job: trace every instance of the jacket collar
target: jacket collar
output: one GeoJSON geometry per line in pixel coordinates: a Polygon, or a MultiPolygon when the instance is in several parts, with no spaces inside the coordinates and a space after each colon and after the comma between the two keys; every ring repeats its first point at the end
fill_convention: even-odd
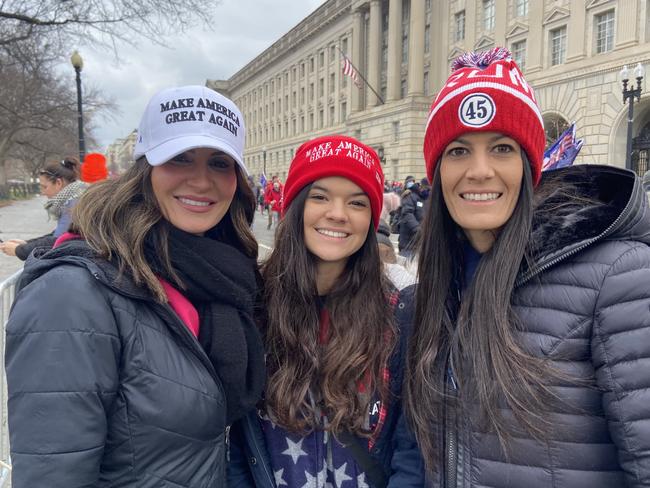
{"type": "Polygon", "coordinates": [[[523,268],[517,283],[521,284],[537,273],[602,240],[634,240],[650,244],[650,215],[647,198],[639,178],[631,171],[605,165],[578,165],[545,173],[535,193],[534,214],[532,227],[530,249],[534,266],[523,268]]]}

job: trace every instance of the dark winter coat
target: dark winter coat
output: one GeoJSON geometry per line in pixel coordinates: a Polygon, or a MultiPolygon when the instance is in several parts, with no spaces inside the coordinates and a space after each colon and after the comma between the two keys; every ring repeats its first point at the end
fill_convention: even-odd
{"type": "MultiPolygon", "coordinates": [[[[379,463],[390,478],[389,488],[420,488],[424,482],[421,458],[403,421],[399,422],[401,411],[402,386],[407,343],[412,323],[412,308],[407,309],[401,297],[396,307],[396,321],[399,334],[399,342],[391,359],[389,369],[391,400],[387,408],[387,413],[384,425],[370,453],[375,460],[379,463]],[[394,452],[399,452],[398,457],[394,456],[394,452]]],[[[263,433],[257,412],[253,412],[233,426],[230,449],[230,461],[228,467],[228,488],[277,488],[263,433]]]]}
{"type": "Polygon", "coordinates": [[[568,374],[577,381],[557,380],[551,383],[561,402],[548,404],[551,425],[546,446],[523,433],[511,440],[508,458],[503,452],[495,435],[480,430],[475,416],[450,419],[453,427],[439,428],[442,471],[431,480],[432,487],[496,488],[633,488],[650,486],[650,247],[650,213],[641,181],[630,172],[612,167],[586,165],[558,170],[545,177],[541,185],[549,184],[549,176],[557,180],[552,185],[574,183],[576,193],[597,201],[593,203],[582,202],[570,209],[560,207],[550,199],[537,204],[532,237],[537,246],[532,271],[521,270],[512,301],[523,328],[519,337],[526,350],[538,357],[551,359],[551,367],[568,374]],[[444,483],[451,476],[455,484],[444,483]]]}
{"type": "Polygon", "coordinates": [[[399,221],[399,230],[398,247],[400,251],[411,251],[414,244],[414,240],[424,216],[424,206],[425,202],[417,192],[407,190],[403,195],[401,201],[401,205],[399,221]]]}
{"type": "Polygon", "coordinates": [[[7,327],[6,366],[9,394],[9,427],[13,468],[13,488],[97,488],[101,487],[158,488],[219,488],[225,486],[226,415],[223,388],[208,358],[193,335],[168,305],[155,302],[149,294],[125,278],[117,279],[116,269],[106,261],[96,258],[83,241],[70,241],[37,258],[29,257],[7,327]]]}

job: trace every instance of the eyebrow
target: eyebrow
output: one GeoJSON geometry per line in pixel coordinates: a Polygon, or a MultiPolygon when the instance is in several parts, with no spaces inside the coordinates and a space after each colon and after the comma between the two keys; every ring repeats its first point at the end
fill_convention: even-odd
{"type": "MultiPolygon", "coordinates": [[[[327,188],[317,184],[313,184],[311,188],[313,190],[319,190],[328,193],[332,192],[327,188]]],[[[367,196],[366,192],[361,191],[360,192],[356,192],[348,196],[352,197],[363,196],[367,196]]]]}
{"type": "MultiPolygon", "coordinates": [[[[499,134],[489,139],[488,143],[489,142],[491,143],[503,138],[506,138],[514,140],[510,136],[503,134],[499,134]]],[[[451,142],[456,142],[467,145],[471,145],[471,142],[466,139],[465,140],[461,137],[455,139],[451,142]]]]}

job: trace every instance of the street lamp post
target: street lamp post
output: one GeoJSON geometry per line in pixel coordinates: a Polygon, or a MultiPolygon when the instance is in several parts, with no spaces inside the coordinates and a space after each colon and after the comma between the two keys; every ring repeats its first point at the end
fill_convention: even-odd
{"type": "Polygon", "coordinates": [[[71,57],[71,63],[75,70],[76,74],[77,100],[78,123],[79,145],[79,158],[81,163],[83,163],[85,155],[85,144],[83,126],[82,96],[81,85],[81,73],[83,66],[83,62],[82,58],[78,52],[74,51],[71,57]]]}
{"type": "Polygon", "coordinates": [[[623,86],[623,102],[624,104],[629,100],[627,124],[626,155],[625,165],[626,169],[632,169],[631,165],[633,124],[634,106],[634,100],[640,101],[642,86],[642,81],[645,74],[644,68],[639,62],[634,70],[634,75],[636,79],[636,88],[632,87],[628,88],[628,84],[630,80],[629,69],[625,65],[620,72],[620,76],[623,86]]]}

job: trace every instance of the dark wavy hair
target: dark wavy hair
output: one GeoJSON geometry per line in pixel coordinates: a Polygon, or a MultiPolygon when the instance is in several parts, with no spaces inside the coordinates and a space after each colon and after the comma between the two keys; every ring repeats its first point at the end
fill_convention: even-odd
{"type": "MultiPolygon", "coordinates": [[[[71,231],[81,234],[90,246],[106,259],[117,259],[120,274],[128,270],[135,283],[146,286],[160,301],[166,301],[166,295],[159,281],[147,262],[144,253],[144,243],[150,232],[160,232],[159,238],[153,241],[169,275],[178,283],[182,283],[173,269],[169,258],[167,226],[159,225],[164,219],[156,199],[151,182],[152,167],[142,156],[120,177],[95,183],[82,195],[74,209],[71,231]]],[[[257,259],[258,245],[250,228],[255,212],[255,198],[249,185],[239,167],[235,164],[237,186],[233,200],[228,211],[216,227],[213,234],[219,240],[234,246],[250,258],[257,259]]]]}
{"type": "Polygon", "coordinates": [[[293,200],[277,229],[274,249],[262,267],[267,318],[264,327],[269,375],[266,392],[266,407],[273,420],[291,432],[303,434],[322,427],[318,422],[316,408],[310,397],[310,392],[318,392],[328,415],[329,424],[326,428],[336,434],[346,429],[359,435],[369,436],[364,424],[373,395],[377,393],[384,402],[389,394],[384,374],[395,343],[396,334],[389,302],[390,285],[382,272],[375,233],[371,230],[361,248],[349,258],[344,271],[326,297],[325,305],[330,317],[329,334],[327,344],[319,344],[320,324],[316,258],[305,247],[303,221],[304,207],[311,185],[307,185],[293,200]],[[366,394],[359,395],[359,384],[364,384],[366,394]]]}
{"type": "Polygon", "coordinates": [[[521,327],[511,305],[511,299],[521,264],[529,265],[529,246],[533,208],[533,191],[531,171],[526,155],[522,153],[524,173],[520,194],[512,216],[498,234],[491,249],[483,254],[472,282],[464,292],[460,305],[455,294],[462,276],[465,235],[449,215],[441,190],[440,163],[436,167],[432,190],[421,229],[414,329],[409,345],[405,404],[408,418],[417,438],[428,472],[437,471],[440,417],[444,411],[445,400],[462,415],[469,415],[469,407],[478,405],[482,427],[496,433],[505,450],[513,431],[512,423],[503,414],[501,408],[507,406],[521,426],[536,439],[547,438],[550,426],[545,414],[545,405],[557,398],[547,383],[556,373],[541,359],[533,356],[523,348],[517,337],[521,327]],[[445,388],[447,371],[454,373],[459,389],[459,398],[448,397],[445,388]],[[458,307],[457,317],[449,310],[458,307]]]}

